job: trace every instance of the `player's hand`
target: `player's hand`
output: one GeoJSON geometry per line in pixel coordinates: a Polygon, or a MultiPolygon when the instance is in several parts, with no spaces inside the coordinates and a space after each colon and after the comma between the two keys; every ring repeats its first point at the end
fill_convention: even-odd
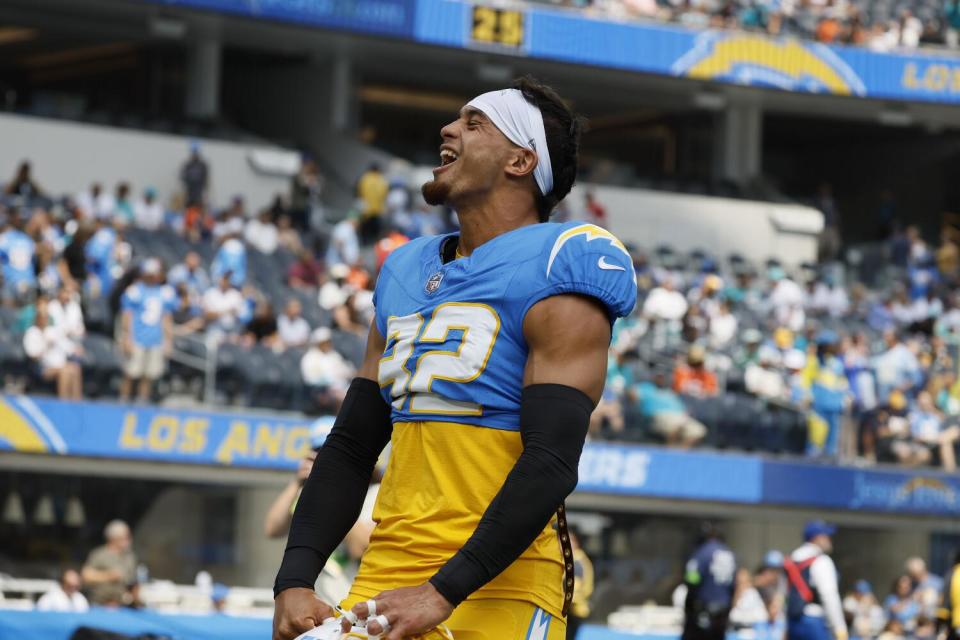
{"type": "Polygon", "coordinates": [[[317,597],[313,589],[303,588],[289,588],[281,592],[275,599],[275,609],[273,621],[273,640],[292,640],[302,633],[320,625],[325,619],[334,617],[334,612],[332,608],[317,597]]]}
{"type": "Polygon", "coordinates": [[[315,460],[317,455],[317,451],[312,451],[300,461],[297,473],[297,481],[302,486],[310,475],[315,460]]]}
{"type": "MultiPolygon", "coordinates": [[[[455,608],[428,582],[416,587],[409,587],[383,592],[374,598],[376,605],[375,615],[371,616],[367,602],[358,603],[351,610],[359,620],[367,620],[366,630],[371,635],[383,635],[384,640],[401,640],[433,630],[451,615],[455,608]],[[378,616],[385,616],[389,625],[386,631],[377,620],[378,616]]],[[[350,627],[349,621],[343,620],[342,627],[344,632],[348,632],[350,627]]]]}

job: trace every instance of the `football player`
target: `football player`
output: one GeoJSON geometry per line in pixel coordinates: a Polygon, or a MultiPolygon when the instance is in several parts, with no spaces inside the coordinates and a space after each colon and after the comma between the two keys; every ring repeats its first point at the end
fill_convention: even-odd
{"type": "Polygon", "coordinates": [[[562,501],[576,487],[578,463],[591,415],[604,386],[612,321],[631,312],[638,294],[632,260],[624,245],[606,230],[591,224],[547,222],[554,207],[570,190],[577,172],[580,120],[551,88],[525,77],[512,88],[479,95],[462,108],[457,118],[441,130],[440,165],[422,191],[428,203],[453,207],[460,220],[460,233],[418,239],[394,251],[381,270],[375,292],[376,314],[369,333],[366,357],[302,491],[275,586],[274,639],[287,640],[335,615],[330,606],[316,598],[312,588],[318,572],[357,517],[376,458],[389,440],[393,450],[374,511],[376,526],[348,598],[342,604],[344,632],[356,621],[389,640],[446,638],[447,627],[458,640],[561,640],[575,578],[562,501]]]}

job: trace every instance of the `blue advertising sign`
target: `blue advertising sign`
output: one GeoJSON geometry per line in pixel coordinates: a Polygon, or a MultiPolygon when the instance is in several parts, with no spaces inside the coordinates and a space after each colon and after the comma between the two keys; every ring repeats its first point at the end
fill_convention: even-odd
{"type": "Polygon", "coordinates": [[[54,399],[23,396],[0,396],[0,450],[85,456],[151,460],[167,462],[291,469],[315,445],[321,443],[332,424],[332,417],[313,420],[233,414],[142,406],[87,402],[67,402],[54,399]]]}
{"type": "Polygon", "coordinates": [[[580,461],[578,490],[587,492],[668,498],[746,503],[758,503],[761,498],[762,464],[760,458],[743,455],[683,452],[641,447],[590,443],[585,447],[580,461]]]}
{"type": "Polygon", "coordinates": [[[415,15],[415,0],[147,0],[156,3],[236,14],[254,18],[269,19],[364,33],[410,38],[412,34],[415,15]]]}
{"type": "Polygon", "coordinates": [[[930,470],[877,470],[835,467],[813,464],[765,463],[763,473],[763,503],[816,507],[858,511],[911,513],[933,515],[960,514],[960,478],[930,470]]]}
{"type": "MultiPolygon", "coordinates": [[[[523,25],[523,40],[504,52],[579,64],[599,66],[670,76],[770,88],[789,91],[917,101],[960,102],[960,57],[927,53],[897,54],[874,53],[864,48],[828,45],[810,41],[733,31],[691,30],[679,26],[603,20],[576,12],[537,7],[525,9],[521,19],[508,15],[509,23],[523,25]]],[[[487,24],[477,20],[476,7],[485,3],[456,0],[418,0],[414,37],[421,42],[452,47],[473,47],[492,31],[487,24]]]]}

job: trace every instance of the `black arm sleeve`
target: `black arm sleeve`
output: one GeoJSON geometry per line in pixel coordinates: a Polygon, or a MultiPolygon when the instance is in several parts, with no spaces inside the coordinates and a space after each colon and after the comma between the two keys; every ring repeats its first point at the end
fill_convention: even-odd
{"type": "Polygon", "coordinates": [[[359,516],[376,462],[391,436],[390,406],[381,398],[378,384],[370,379],[355,378],[347,392],[333,428],[318,453],[310,474],[303,487],[293,517],[285,553],[274,586],[275,596],[285,589],[293,587],[313,588],[317,577],[331,554],[342,541],[359,516]]]}
{"type": "Polygon", "coordinates": [[[563,501],[576,486],[578,465],[594,404],[586,394],[569,386],[554,384],[538,384],[524,388],[521,399],[520,430],[524,449],[500,490],[483,515],[474,533],[466,543],[430,580],[439,593],[453,605],[457,605],[512,564],[533,542],[546,526],[563,501]]]}

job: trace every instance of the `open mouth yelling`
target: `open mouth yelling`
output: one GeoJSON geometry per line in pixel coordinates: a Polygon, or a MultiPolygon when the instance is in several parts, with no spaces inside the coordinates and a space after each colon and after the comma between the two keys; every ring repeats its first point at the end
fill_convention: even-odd
{"type": "Polygon", "coordinates": [[[454,163],[459,159],[459,154],[451,149],[445,147],[440,149],[440,156],[441,164],[433,170],[435,174],[444,170],[454,163]]]}

